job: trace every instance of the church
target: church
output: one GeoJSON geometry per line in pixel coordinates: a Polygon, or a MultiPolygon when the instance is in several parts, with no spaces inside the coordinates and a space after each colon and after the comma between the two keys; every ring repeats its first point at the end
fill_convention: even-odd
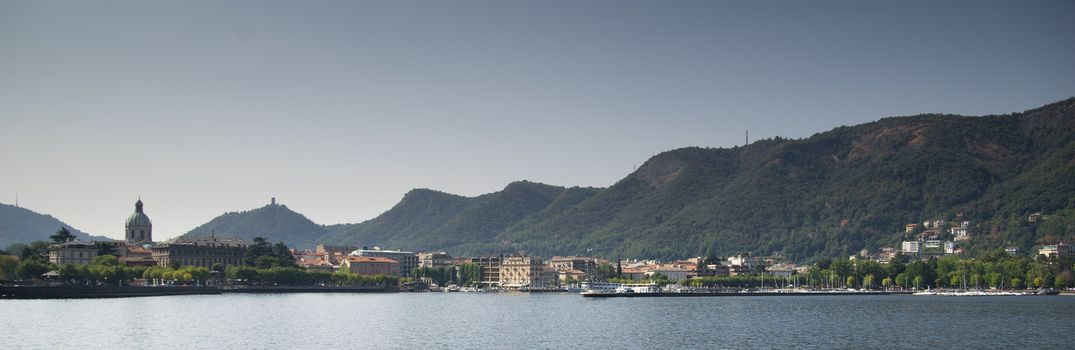
{"type": "Polygon", "coordinates": [[[131,266],[154,266],[158,264],[152,257],[149,249],[153,246],[152,235],[152,224],[149,218],[144,211],[144,205],[140,198],[135,204],[135,212],[130,215],[127,220],[125,226],[125,240],[118,240],[113,242],[116,248],[115,253],[118,257],[121,263],[131,266]]]}

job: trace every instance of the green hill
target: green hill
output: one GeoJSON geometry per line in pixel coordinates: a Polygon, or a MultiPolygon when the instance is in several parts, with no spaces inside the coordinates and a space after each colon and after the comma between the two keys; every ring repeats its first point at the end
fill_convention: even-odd
{"type": "Polygon", "coordinates": [[[402,248],[416,250],[483,251],[502,251],[511,245],[500,241],[496,237],[511,227],[528,219],[555,215],[593,193],[595,189],[572,188],[568,189],[525,181],[509,184],[504,190],[472,198],[463,197],[425,189],[412,190],[393,208],[376,218],[360,224],[335,226],[321,241],[336,244],[368,245],[377,243],[387,248],[402,248]]]}
{"type": "Polygon", "coordinates": [[[965,246],[972,252],[1012,245],[1028,250],[1035,245],[1075,237],[1075,98],[1022,113],[979,117],[934,114],[892,118],[850,127],[841,127],[800,140],[774,138],[731,149],[685,148],[657,154],[634,172],[607,189],[564,188],[525,182],[514,183],[500,192],[469,198],[427,190],[413,190],[395,207],[375,219],[358,224],[334,226],[320,241],[328,243],[372,244],[417,250],[444,249],[456,254],[525,251],[537,254],[590,254],[610,256],[663,258],[732,253],[781,254],[796,260],[853,254],[861,249],[894,246],[904,237],[903,225],[933,218],[955,218],[971,221],[975,239],[965,246]],[[1036,211],[1046,214],[1050,220],[1030,225],[1025,218],[1036,211]]]}
{"type": "Polygon", "coordinates": [[[304,216],[291,210],[287,206],[278,204],[271,204],[266,206],[248,211],[226,213],[213,219],[207,223],[197,227],[184,234],[183,237],[206,236],[215,233],[222,236],[235,237],[252,240],[256,237],[263,237],[272,242],[282,241],[293,247],[302,248],[311,248],[315,245],[317,240],[328,232],[326,228],[311,221],[304,216]]]}
{"type": "Polygon", "coordinates": [[[27,209],[5,204],[0,204],[0,250],[14,243],[28,243],[34,241],[50,241],[49,236],[58,231],[61,227],[65,227],[78,238],[85,241],[98,240],[112,240],[106,237],[89,235],[49,215],[37,213],[27,209]]]}

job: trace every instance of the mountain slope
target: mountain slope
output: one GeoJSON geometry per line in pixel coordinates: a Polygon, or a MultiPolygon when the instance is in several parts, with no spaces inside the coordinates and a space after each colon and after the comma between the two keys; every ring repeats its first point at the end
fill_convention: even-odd
{"type": "Polygon", "coordinates": [[[248,211],[226,213],[213,219],[207,223],[199,226],[184,234],[183,237],[202,236],[207,236],[214,233],[221,236],[236,237],[251,240],[257,237],[264,237],[270,242],[282,241],[293,247],[302,248],[311,248],[316,245],[317,240],[328,232],[326,228],[311,221],[303,215],[289,209],[286,205],[276,204],[272,204],[248,211]]]}
{"type": "Polygon", "coordinates": [[[976,238],[966,248],[977,251],[1012,245],[1026,250],[1049,239],[1075,239],[1075,227],[1069,223],[1075,211],[1075,99],[1070,99],[1025,112],[999,116],[971,117],[935,114],[890,118],[851,127],[841,127],[800,140],[777,138],[728,149],[684,148],[661,153],[609,188],[554,192],[538,190],[520,191],[509,186],[503,191],[473,198],[437,194],[454,200],[416,210],[403,210],[416,204],[408,198],[382,216],[324,237],[323,241],[386,245],[415,249],[444,249],[460,254],[525,250],[537,254],[586,254],[631,257],[679,257],[704,254],[777,253],[797,260],[852,254],[861,249],[896,245],[904,237],[903,225],[932,218],[954,218],[958,213],[971,222],[976,238]],[[1050,223],[1027,225],[1026,214],[1039,211],[1054,216],[1050,223]]]}
{"type": "Polygon", "coordinates": [[[565,188],[524,181],[508,184],[504,190],[472,198],[457,196],[429,190],[414,190],[404,196],[400,203],[382,215],[363,223],[332,228],[333,232],[323,238],[323,242],[339,244],[378,244],[387,248],[403,248],[417,250],[481,251],[488,252],[503,251],[505,243],[496,237],[511,226],[532,216],[553,215],[572,203],[593,193],[593,189],[565,188]]]}
{"type": "Polygon", "coordinates": [[[100,236],[92,236],[73,227],[49,215],[37,213],[27,209],[5,204],[0,204],[0,250],[14,243],[27,243],[40,240],[49,242],[49,236],[58,231],[61,227],[65,227],[80,240],[88,241],[95,240],[110,240],[109,238],[100,236]]]}

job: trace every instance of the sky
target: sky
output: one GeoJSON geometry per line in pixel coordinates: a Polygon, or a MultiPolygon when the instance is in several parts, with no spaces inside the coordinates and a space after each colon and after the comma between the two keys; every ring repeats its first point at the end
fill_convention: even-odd
{"type": "Polygon", "coordinates": [[[271,197],[321,224],[364,222],[391,208],[409,189],[429,188],[470,197],[499,190],[512,181],[527,180],[562,186],[610,186],[657,153],[686,146],[731,147],[743,144],[746,129],[753,140],[777,136],[801,138],[842,125],[853,125],[893,116],[935,112],[974,115],[1016,113],[1075,95],[1075,2],[1067,1],[100,1],[0,1],[0,202],[50,214],[81,230],[122,239],[124,222],[140,195],[153,222],[156,241],[177,236],[225,212],[250,210],[268,204],[271,197]]]}

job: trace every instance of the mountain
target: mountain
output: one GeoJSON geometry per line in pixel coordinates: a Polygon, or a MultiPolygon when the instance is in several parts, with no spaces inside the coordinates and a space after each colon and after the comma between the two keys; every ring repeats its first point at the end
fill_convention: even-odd
{"type": "Polygon", "coordinates": [[[256,237],[264,237],[270,242],[286,242],[290,247],[305,248],[311,248],[315,246],[318,239],[327,233],[326,228],[311,221],[303,215],[291,210],[285,205],[273,203],[263,207],[243,212],[229,212],[215,218],[207,223],[197,227],[186,233],[181,237],[207,236],[214,234],[230,237],[234,237],[252,240],[256,237]]]}
{"type": "Polygon", "coordinates": [[[499,251],[505,249],[502,245],[510,245],[496,239],[497,235],[519,224],[528,226],[527,220],[554,216],[598,191],[591,188],[565,188],[524,181],[510,183],[504,190],[476,197],[469,198],[426,189],[417,189],[407,193],[397,205],[385,213],[364,223],[339,226],[331,228],[331,233],[322,238],[323,242],[337,244],[368,245],[373,242],[387,248],[401,248],[419,250],[478,251],[485,250],[499,251]]]}
{"type": "Polygon", "coordinates": [[[37,213],[27,209],[5,204],[0,204],[0,250],[14,243],[28,243],[34,241],[50,241],[49,236],[57,232],[61,227],[65,227],[79,239],[84,241],[99,240],[112,240],[106,237],[93,236],[77,229],[49,215],[37,213]]]}
{"type": "Polygon", "coordinates": [[[567,188],[517,181],[498,192],[470,198],[428,190],[413,190],[386,213],[364,223],[332,226],[320,242],[374,245],[415,250],[446,250],[454,254],[465,254],[525,251],[542,255],[565,254],[664,258],[745,253],[780,254],[796,260],[849,255],[861,250],[895,246],[905,237],[904,224],[942,218],[970,221],[974,239],[964,247],[972,253],[1011,245],[1029,251],[1034,245],[1075,238],[1075,102],[1073,98],[1021,113],[975,117],[935,114],[888,118],[855,126],[844,126],[803,139],[773,138],[734,148],[683,148],[661,153],[609,188],[567,188]],[[1031,224],[1026,217],[1034,212],[1044,213],[1049,220],[1031,224]]]}

